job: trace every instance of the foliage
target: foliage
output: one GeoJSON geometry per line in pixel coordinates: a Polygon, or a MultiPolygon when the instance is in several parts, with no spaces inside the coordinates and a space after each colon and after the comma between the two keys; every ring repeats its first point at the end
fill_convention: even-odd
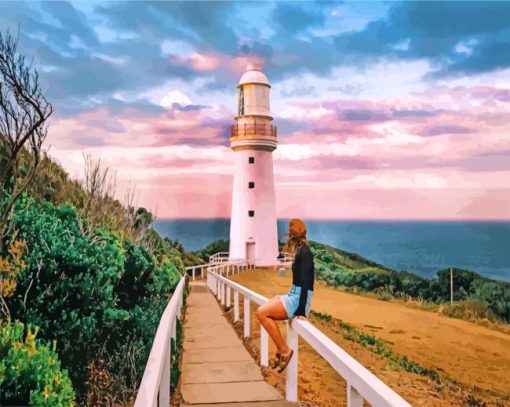
{"type": "Polygon", "coordinates": [[[16,202],[29,184],[38,166],[41,156],[43,143],[47,134],[46,122],[53,111],[52,105],[43,96],[37,71],[32,67],[32,63],[27,63],[24,56],[19,54],[17,40],[7,31],[6,35],[0,34],[0,243],[10,230],[13,208],[16,202]]]}
{"type": "Polygon", "coordinates": [[[42,335],[47,339],[59,339],[62,345],[59,350],[63,366],[69,369],[71,378],[81,401],[86,396],[87,366],[92,361],[103,360],[112,377],[123,385],[125,395],[134,392],[141,377],[160,318],[169,297],[180,277],[179,270],[168,260],[157,266],[155,259],[144,249],[104,229],[96,229],[91,237],[81,231],[76,209],[67,205],[56,206],[47,202],[41,203],[26,199],[18,205],[14,218],[19,237],[25,240],[31,249],[25,259],[28,268],[20,274],[17,287],[9,302],[13,314],[21,320],[34,323],[41,327],[42,335]]]}
{"type": "MultiPolygon", "coordinates": [[[[53,110],[42,94],[37,73],[17,52],[17,42],[8,32],[5,37],[0,34],[0,289],[1,311],[9,317],[11,313],[26,323],[34,323],[41,328],[40,335],[47,340],[60,339],[59,355],[62,365],[69,369],[69,376],[59,372],[60,364],[53,353],[38,342],[34,345],[35,336],[30,329],[24,346],[21,341],[15,342],[12,350],[4,339],[0,345],[1,352],[7,349],[0,362],[0,385],[3,381],[2,400],[29,402],[33,405],[70,405],[75,396],[70,379],[74,384],[80,404],[101,405],[129,401],[137,389],[161,315],[186,265],[199,264],[203,261],[167,239],[163,239],[152,229],[154,217],[147,209],[134,206],[134,191],[128,191],[126,204],[115,199],[115,177],[97,161],[85,156],[85,179],[83,183],[71,179],[61,166],[49,158],[42,146],[47,134],[46,122],[53,110]],[[49,363],[43,368],[35,355],[43,355],[49,363]],[[13,377],[18,379],[23,388],[11,381],[13,377]]],[[[178,358],[182,344],[182,327],[178,326],[177,340],[172,358],[178,358]]],[[[178,361],[173,360],[172,376],[178,375],[178,361]]]]}
{"type": "MultiPolygon", "coordinates": [[[[310,246],[314,255],[316,278],[336,287],[341,286],[350,289],[377,293],[381,299],[388,300],[399,297],[407,299],[425,300],[431,303],[444,303],[450,301],[450,269],[438,270],[437,279],[427,279],[405,271],[399,272],[382,267],[355,254],[351,254],[316,242],[310,242],[310,246]]],[[[455,305],[443,307],[445,314],[462,319],[480,318],[499,319],[506,322],[510,322],[510,283],[488,279],[470,271],[453,268],[453,284],[454,288],[453,297],[455,301],[461,301],[455,305]]]]}
{"type": "Polygon", "coordinates": [[[86,200],[86,193],[82,188],[80,182],[71,179],[62,166],[54,161],[46,154],[44,154],[32,181],[28,186],[27,190],[31,196],[38,201],[48,201],[56,205],[65,204],[71,205],[79,209],[84,208],[86,200]]]}
{"type": "Polygon", "coordinates": [[[177,318],[176,334],[176,338],[171,340],[171,390],[173,393],[176,389],[180,376],[180,359],[182,352],[183,342],[184,338],[183,333],[183,326],[181,321],[177,318]]]}
{"type": "Polygon", "coordinates": [[[185,267],[197,265],[206,263],[199,257],[193,253],[185,251],[181,243],[176,240],[174,241],[165,237],[166,238],[162,238],[153,230],[154,235],[156,236],[154,254],[160,263],[161,262],[168,259],[178,267],[180,271],[184,272],[185,267]]]}
{"type": "Polygon", "coordinates": [[[471,297],[465,300],[451,304],[445,303],[442,309],[442,313],[450,317],[467,320],[488,319],[494,322],[495,317],[487,302],[479,299],[471,297]]]}
{"type": "Polygon", "coordinates": [[[229,246],[230,240],[225,240],[221,239],[217,240],[203,248],[194,252],[193,253],[203,260],[204,264],[209,262],[209,256],[219,252],[229,252],[229,246]]]}
{"type": "Polygon", "coordinates": [[[25,267],[25,263],[22,257],[26,248],[24,242],[20,240],[13,241],[8,249],[7,255],[3,257],[0,255],[0,293],[1,309],[0,311],[5,317],[10,318],[10,312],[6,302],[6,298],[10,297],[13,293],[16,287],[19,274],[25,267]]]}
{"type": "Polygon", "coordinates": [[[18,321],[12,322],[0,322],[0,384],[1,388],[0,397],[0,404],[63,407],[73,406],[75,395],[67,371],[61,369],[59,359],[55,352],[55,341],[52,350],[46,344],[36,339],[38,328],[33,329],[28,325],[25,336],[25,325],[18,321]]]}

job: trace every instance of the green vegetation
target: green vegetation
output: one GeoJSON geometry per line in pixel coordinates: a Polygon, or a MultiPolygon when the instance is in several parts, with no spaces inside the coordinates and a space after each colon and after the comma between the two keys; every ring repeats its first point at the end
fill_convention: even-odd
{"type": "MultiPolygon", "coordinates": [[[[71,406],[76,401],[77,405],[104,406],[131,402],[136,394],[161,316],[187,265],[199,264],[203,261],[194,254],[185,252],[179,242],[161,238],[153,229],[153,217],[150,212],[133,204],[131,192],[124,203],[114,199],[115,180],[101,163],[85,156],[84,182],[72,181],[66,172],[43,152],[42,147],[47,130],[44,124],[52,109],[41,94],[36,73],[17,56],[15,41],[8,35],[5,40],[0,34],[0,85],[5,85],[0,103],[0,227],[0,386],[0,405],[71,406]],[[21,126],[6,126],[4,120],[20,121],[21,126]],[[46,343],[53,343],[51,351],[46,343]],[[25,337],[24,326],[29,327],[25,337]],[[12,106],[17,108],[7,113],[12,106]]],[[[182,326],[180,320],[177,325],[177,339],[172,341],[171,377],[174,390],[179,374],[179,362],[182,346],[182,326]]]]}
{"type": "MultiPolygon", "coordinates": [[[[379,265],[354,254],[349,254],[341,250],[315,242],[310,242],[310,246],[314,255],[314,261],[317,279],[322,280],[331,286],[377,293],[380,299],[387,300],[398,298],[423,300],[436,304],[449,303],[450,297],[450,273],[448,269],[438,271],[436,279],[427,279],[405,271],[398,272],[379,265]]],[[[480,318],[497,319],[510,324],[510,283],[488,279],[470,271],[453,268],[453,298],[455,302],[452,306],[445,304],[443,312],[447,315],[461,319],[480,318]]]]}
{"type": "MultiPolygon", "coordinates": [[[[155,233],[144,233],[145,237],[135,244],[136,232],[142,226],[134,224],[124,230],[113,228],[107,221],[91,229],[84,209],[68,203],[58,204],[30,196],[29,192],[18,199],[13,209],[11,229],[14,234],[6,236],[9,250],[3,249],[2,296],[11,317],[17,320],[37,326],[42,339],[57,342],[56,357],[68,373],[70,390],[75,392],[79,404],[96,405],[110,405],[115,402],[127,402],[135,396],[161,315],[184,270],[185,264],[198,258],[191,254],[183,255],[182,246],[173,245],[169,239],[162,239],[155,233]]],[[[177,340],[172,340],[172,384],[177,384],[180,353],[182,346],[182,327],[179,322],[177,329],[177,340]]],[[[28,395],[2,392],[1,403],[29,402],[28,395]]],[[[24,390],[38,390],[39,383],[28,376],[24,390]]],[[[8,365],[7,371],[21,369],[21,365],[8,365]]],[[[49,405],[62,405],[50,398],[49,405]]],[[[51,199],[53,195],[48,193],[45,197],[51,199]]]]}
{"type": "Polygon", "coordinates": [[[201,259],[205,263],[209,262],[209,256],[219,252],[229,252],[229,240],[224,240],[220,239],[212,243],[201,249],[194,252],[193,253],[201,259]]]}
{"type": "Polygon", "coordinates": [[[336,325],[343,330],[343,338],[353,342],[358,343],[367,348],[374,353],[383,356],[398,366],[409,372],[429,377],[437,383],[442,383],[438,374],[434,369],[427,369],[414,362],[409,360],[406,356],[397,355],[392,350],[388,348],[385,342],[371,335],[362,332],[353,326],[333,317],[329,314],[311,311],[311,315],[326,322],[336,325]]]}
{"type": "Polygon", "coordinates": [[[17,236],[28,244],[30,251],[25,257],[26,271],[20,274],[15,291],[8,303],[11,313],[23,321],[30,321],[41,328],[41,335],[60,344],[59,353],[63,366],[69,369],[75,388],[80,395],[86,393],[87,361],[93,361],[97,355],[111,355],[107,367],[112,375],[118,375],[127,387],[136,387],[136,380],[140,378],[150,349],[147,343],[151,343],[161,314],[168,301],[168,297],[179,281],[180,273],[169,259],[157,264],[154,258],[143,248],[105,229],[98,229],[90,236],[81,232],[75,207],[67,205],[56,206],[48,202],[39,203],[29,198],[22,200],[16,208],[14,216],[14,228],[17,232],[17,236]]]}
{"type": "Polygon", "coordinates": [[[68,407],[73,405],[75,394],[66,370],[62,370],[57,356],[55,352],[55,342],[52,349],[42,341],[36,339],[38,328],[33,329],[29,326],[25,332],[25,325],[19,322],[12,323],[0,322],[0,384],[2,391],[2,400],[8,400],[13,404],[19,405],[68,407]]]}

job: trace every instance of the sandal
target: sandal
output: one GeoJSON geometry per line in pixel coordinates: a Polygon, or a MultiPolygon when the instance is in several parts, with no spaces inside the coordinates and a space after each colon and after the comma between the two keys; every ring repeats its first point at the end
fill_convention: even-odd
{"type": "Polygon", "coordinates": [[[275,358],[273,362],[270,367],[273,369],[274,369],[279,366],[280,361],[281,357],[281,353],[277,352],[276,353],[275,358]]]}
{"type": "Polygon", "coordinates": [[[284,371],[291,359],[293,355],[293,351],[292,349],[290,353],[288,356],[284,356],[282,355],[280,359],[280,365],[279,363],[280,368],[278,371],[278,373],[280,373],[284,371]]]}

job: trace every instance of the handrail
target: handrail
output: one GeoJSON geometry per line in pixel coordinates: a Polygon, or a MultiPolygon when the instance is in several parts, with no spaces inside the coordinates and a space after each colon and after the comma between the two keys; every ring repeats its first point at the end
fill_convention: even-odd
{"type": "Polygon", "coordinates": [[[229,260],[229,252],[218,252],[210,256],[209,257],[209,263],[212,264],[221,263],[229,260]]]}
{"type": "Polygon", "coordinates": [[[181,314],[181,309],[183,304],[183,300],[185,281],[186,276],[181,278],[161,318],[139,388],[134,406],[137,407],[146,407],[151,406],[168,407],[170,403],[170,395],[171,343],[170,338],[176,339],[176,329],[177,319],[181,314]]]}
{"type": "Polygon", "coordinates": [[[200,277],[203,278],[203,274],[204,268],[206,268],[210,266],[210,264],[208,263],[206,264],[185,267],[186,272],[192,271],[192,280],[195,281],[195,273],[198,268],[200,271],[200,277]]]}
{"type": "MultiPolygon", "coordinates": [[[[309,322],[294,318],[287,322],[287,345],[293,349],[295,354],[287,366],[286,377],[286,400],[291,401],[297,401],[298,362],[298,339],[299,335],[347,381],[347,406],[363,406],[363,400],[368,401],[371,405],[379,407],[410,407],[410,404],[334,342],[309,322]]],[[[234,290],[234,322],[239,321],[239,292],[244,296],[244,337],[250,337],[250,300],[260,305],[269,300],[265,297],[210,270],[207,277],[207,284],[210,290],[221,300],[221,304],[230,307],[231,288],[234,290]]],[[[261,366],[268,366],[268,333],[261,325],[260,329],[261,345],[261,366]]]]}

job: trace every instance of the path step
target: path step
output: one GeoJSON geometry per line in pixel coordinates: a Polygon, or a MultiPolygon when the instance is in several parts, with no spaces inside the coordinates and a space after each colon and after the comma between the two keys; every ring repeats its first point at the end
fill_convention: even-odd
{"type": "Polygon", "coordinates": [[[181,392],[185,404],[230,403],[242,402],[269,401],[281,400],[282,398],[278,391],[274,388],[270,386],[264,381],[237,382],[215,383],[186,384],[182,383],[181,392]]]}
{"type": "Polygon", "coordinates": [[[188,405],[197,407],[216,406],[256,407],[267,406],[284,407],[298,405],[285,401],[276,389],[265,382],[258,366],[248,352],[223,314],[214,296],[208,290],[204,281],[196,281],[191,283],[192,289],[187,301],[186,321],[184,325],[184,349],[182,369],[181,394],[184,406],[188,405]]]}

